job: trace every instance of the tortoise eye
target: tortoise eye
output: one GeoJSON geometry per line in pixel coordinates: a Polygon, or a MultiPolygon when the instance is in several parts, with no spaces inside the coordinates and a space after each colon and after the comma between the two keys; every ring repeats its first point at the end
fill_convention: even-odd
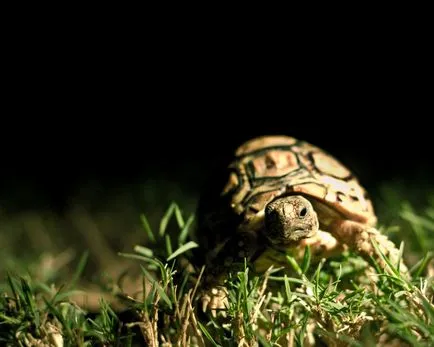
{"type": "Polygon", "coordinates": [[[299,215],[302,219],[303,218],[306,216],[307,212],[307,208],[305,207],[301,209],[299,213],[299,215]]]}

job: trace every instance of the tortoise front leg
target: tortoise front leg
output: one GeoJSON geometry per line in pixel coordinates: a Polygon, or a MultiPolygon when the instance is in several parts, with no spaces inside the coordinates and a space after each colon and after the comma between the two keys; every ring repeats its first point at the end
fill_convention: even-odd
{"type": "Polygon", "coordinates": [[[354,221],[346,220],[334,221],[330,226],[330,231],[338,240],[357,252],[369,262],[370,257],[374,258],[381,268],[390,273],[391,270],[379,252],[375,248],[372,241],[376,242],[380,251],[387,257],[394,266],[398,266],[398,262],[400,261],[399,266],[400,272],[404,277],[408,278],[409,272],[404,262],[399,259],[399,250],[392,241],[388,239],[388,237],[375,228],[354,221]]]}
{"type": "Polygon", "coordinates": [[[244,270],[244,266],[245,260],[249,261],[253,255],[258,249],[258,237],[256,233],[250,232],[238,232],[230,239],[226,243],[220,252],[217,253],[213,258],[209,260],[205,270],[205,276],[202,285],[202,290],[199,296],[202,305],[202,309],[205,313],[208,309],[215,316],[217,310],[223,310],[227,308],[227,290],[225,286],[225,282],[229,273],[244,270]]]}

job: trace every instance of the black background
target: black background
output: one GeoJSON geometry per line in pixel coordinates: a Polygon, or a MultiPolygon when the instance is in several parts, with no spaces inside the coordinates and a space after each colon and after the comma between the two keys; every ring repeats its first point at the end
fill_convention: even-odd
{"type": "Polygon", "coordinates": [[[127,184],[138,184],[149,179],[164,179],[178,183],[186,189],[199,190],[206,179],[216,168],[226,164],[236,146],[254,136],[265,134],[285,134],[304,139],[325,149],[337,157],[359,175],[363,183],[369,187],[385,181],[402,180],[415,185],[431,184],[433,175],[432,136],[428,118],[421,110],[410,105],[405,110],[393,104],[387,112],[347,109],[337,112],[332,109],[333,104],[312,110],[296,110],[289,106],[278,110],[265,107],[259,109],[249,106],[244,109],[230,110],[228,106],[215,112],[209,105],[192,113],[187,102],[183,106],[162,112],[144,106],[133,113],[134,117],[123,117],[128,111],[120,108],[115,111],[103,106],[104,116],[86,119],[79,117],[58,115],[57,121],[45,120],[40,131],[30,125],[20,137],[3,138],[4,153],[1,174],[1,198],[3,207],[16,210],[46,208],[61,210],[67,205],[68,199],[83,187],[95,183],[109,190],[127,184]]]}
{"type": "Polygon", "coordinates": [[[259,72],[248,68],[253,66],[248,63],[226,61],[226,65],[208,62],[184,64],[172,57],[156,63],[158,57],[146,63],[127,54],[118,61],[92,57],[45,62],[25,59],[18,63],[14,76],[6,83],[0,141],[2,152],[0,174],[0,203],[3,208],[14,210],[49,208],[61,212],[72,196],[85,187],[100,186],[109,191],[125,185],[133,186],[150,179],[168,180],[193,191],[199,191],[209,174],[226,163],[234,149],[244,141],[254,136],[266,134],[285,134],[304,139],[327,150],[352,169],[369,188],[384,181],[403,180],[409,185],[431,185],[433,174],[433,155],[432,98],[427,87],[424,66],[410,61],[372,60],[370,65],[348,63],[333,68],[324,63],[307,71],[293,66],[293,73],[273,68],[259,72]]]}

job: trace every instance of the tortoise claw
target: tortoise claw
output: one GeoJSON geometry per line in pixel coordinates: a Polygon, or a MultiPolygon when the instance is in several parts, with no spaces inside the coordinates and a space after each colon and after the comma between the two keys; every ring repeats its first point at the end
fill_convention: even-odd
{"type": "Polygon", "coordinates": [[[200,296],[200,300],[202,305],[202,310],[205,314],[208,310],[215,319],[217,317],[217,313],[226,318],[226,312],[228,305],[228,298],[226,289],[223,287],[213,287],[208,289],[204,290],[200,296]]]}

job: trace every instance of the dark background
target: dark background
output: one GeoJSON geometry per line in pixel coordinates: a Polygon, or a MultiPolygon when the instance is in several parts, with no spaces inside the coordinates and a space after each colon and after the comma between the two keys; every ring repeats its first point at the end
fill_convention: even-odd
{"type": "Polygon", "coordinates": [[[4,137],[0,196],[3,208],[11,210],[48,208],[61,212],[68,204],[71,197],[97,187],[100,192],[114,191],[127,185],[131,188],[149,180],[166,180],[176,183],[187,191],[199,191],[209,175],[217,168],[226,164],[237,145],[253,136],[265,134],[285,134],[304,139],[329,151],[357,173],[364,184],[373,188],[383,181],[404,180],[407,184],[418,186],[431,184],[433,175],[432,134],[428,119],[416,108],[400,109],[395,105],[390,108],[389,112],[365,114],[348,109],[338,115],[328,107],[310,111],[297,111],[288,107],[279,111],[266,109],[254,112],[251,106],[243,112],[227,111],[212,112],[205,109],[189,115],[187,106],[165,113],[143,107],[137,110],[135,117],[124,118],[121,113],[111,115],[111,119],[101,121],[96,117],[86,122],[80,119],[62,117],[59,113],[57,122],[46,121],[42,129],[12,140],[13,145],[4,137]]]}
{"type": "Polygon", "coordinates": [[[145,61],[132,47],[113,55],[86,47],[87,55],[71,54],[49,60],[19,54],[11,66],[12,75],[5,83],[0,142],[2,153],[0,164],[0,206],[6,210],[47,209],[62,212],[74,196],[80,195],[82,200],[126,188],[133,190],[144,182],[155,180],[172,182],[187,191],[199,192],[210,173],[226,164],[234,149],[244,141],[254,136],[266,134],[285,134],[304,139],[329,151],[358,174],[363,184],[371,188],[384,181],[404,180],[407,185],[423,186],[431,184],[433,175],[433,156],[432,97],[427,87],[422,52],[415,51],[412,59],[392,53],[358,60],[346,59],[335,62],[310,58],[302,67],[291,65],[291,69],[279,70],[283,65],[263,65],[261,70],[252,70],[254,62],[235,58],[190,60],[157,53],[145,61]]]}
{"type": "Polygon", "coordinates": [[[72,26],[70,32],[58,32],[50,26],[41,34],[36,30],[26,30],[17,38],[11,36],[3,67],[2,117],[0,131],[0,206],[9,210],[36,209],[63,210],[71,198],[87,190],[101,192],[128,188],[134,190],[136,184],[155,179],[171,181],[187,190],[198,191],[209,173],[240,143],[253,136],[272,133],[286,134],[304,139],[329,151],[358,174],[365,185],[372,187],[381,182],[402,179],[409,185],[423,186],[431,183],[433,175],[432,93],[429,87],[432,75],[430,53],[421,32],[414,33],[401,23],[388,30],[349,33],[341,29],[333,33],[316,31],[317,37],[292,36],[294,45],[272,40],[268,35],[222,36],[193,29],[164,31],[157,35],[154,29],[145,34],[122,31],[120,27],[104,26],[106,32],[86,30],[81,34],[72,26]]]}

